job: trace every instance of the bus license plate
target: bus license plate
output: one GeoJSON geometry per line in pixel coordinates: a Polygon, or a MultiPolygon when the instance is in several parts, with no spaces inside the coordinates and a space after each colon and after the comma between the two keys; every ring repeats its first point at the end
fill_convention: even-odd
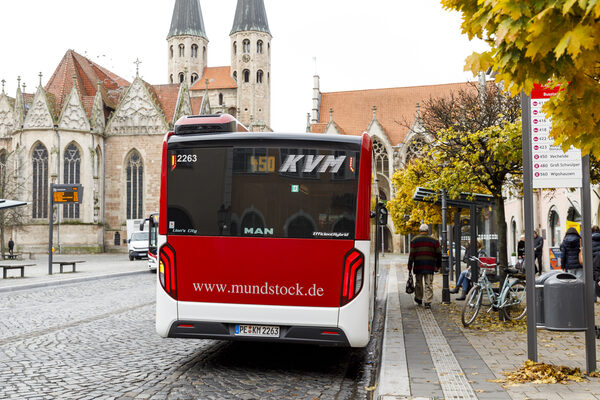
{"type": "Polygon", "coordinates": [[[250,325],[239,325],[235,325],[235,336],[244,336],[267,337],[279,337],[280,327],[278,326],[272,326],[250,325]]]}

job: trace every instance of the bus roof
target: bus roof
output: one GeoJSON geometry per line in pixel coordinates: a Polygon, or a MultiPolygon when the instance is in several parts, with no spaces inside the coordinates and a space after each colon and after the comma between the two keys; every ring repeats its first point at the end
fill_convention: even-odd
{"type": "Polygon", "coordinates": [[[273,143],[274,142],[287,142],[294,141],[299,142],[303,141],[315,143],[344,144],[355,146],[360,146],[362,142],[362,136],[338,135],[330,134],[332,135],[309,133],[242,133],[233,132],[229,133],[220,133],[208,135],[200,133],[198,134],[174,135],[169,138],[169,145],[197,143],[198,145],[202,144],[229,142],[239,142],[237,143],[252,142],[254,143],[262,141],[273,143]]]}

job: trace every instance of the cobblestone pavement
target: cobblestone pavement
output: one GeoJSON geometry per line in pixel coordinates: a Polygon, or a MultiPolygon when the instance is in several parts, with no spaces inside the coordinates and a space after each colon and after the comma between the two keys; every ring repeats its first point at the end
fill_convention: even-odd
{"type": "MultiPolygon", "coordinates": [[[[206,340],[162,339],[154,331],[155,275],[149,273],[71,284],[0,293],[0,398],[17,399],[192,399],[351,399],[368,398],[371,392],[367,387],[375,383],[376,367],[380,341],[374,339],[367,349],[357,350],[263,343],[235,343],[206,340]]],[[[383,321],[379,312],[379,331],[383,321]]]]}

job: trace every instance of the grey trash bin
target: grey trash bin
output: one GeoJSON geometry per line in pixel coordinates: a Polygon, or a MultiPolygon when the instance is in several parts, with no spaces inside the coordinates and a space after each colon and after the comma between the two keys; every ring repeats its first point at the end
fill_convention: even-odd
{"type": "Polygon", "coordinates": [[[544,310],[545,328],[550,330],[565,331],[576,331],[585,330],[584,309],[584,282],[573,275],[568,273],[559,273],[547,279],[544,284],[544,310]]]}
{"type": "Polygon", "coordinates": [[[537,319],[536,326],[538,328],[545,328],[544,303],[544,284],[546,280],[558,274],[563,273],[559,268],[558,270],[551,270],[536,278],[535,283],[535,296],[536,318],[537,319]]]}

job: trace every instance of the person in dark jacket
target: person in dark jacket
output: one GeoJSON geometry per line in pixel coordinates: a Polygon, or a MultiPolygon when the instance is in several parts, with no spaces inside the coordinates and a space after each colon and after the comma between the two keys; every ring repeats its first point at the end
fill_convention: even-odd
{"type": "Polygon", "coordinates": [[[523,235],[521,235],[520,239],[517,244],[517,255],[519,259],[524,259],[525,245],[525,236],[523,235]]]}
{"type": "Polygon", "coordinates": [[[433,297],[433,274],[440,270],[442,257],[440,244],[438,240],[428,235],[429,228],[427,224],[422,224],[419,229],[419,234],[411,241],[409,254],[408,265],[409,271],[413,271],[415,275],[415,295],[414,300],[418,305],[423,304],[425,308],[431,308],[431,304],[433,297]]]}
{"type": "Polygon", "coordinates": [[[594,225],[591,229],[592,234],[591,239],[592,237],[592,252],[593,256],[594,256],[599,253],[600,253],[600,228],[598,225],[594,225]]]}
{"type": "Polygon", "coordinates": [[[534,264],[537,275],[541,275],[543,270],[542,260],[543,258],[543,245],[544,239],[538,234],[537,230],[534,230],[534,264]]]}
{"type": "Polygon", "coordinates": [[[596,302],[600,296],[600,228],[598,225],[594,225],[591,230],[592,232],[592,245],[593,267],[593,278],[596,283],[595,287],[596,297],[596,302]]]}
{"type": "Polygon", "coordinates": [[[583,279],[583,270],[582,266],[579,262],[579,254],[581,246],[581,238],[574,226],[568,229],[560,247],[561,253],[561,268],[565,271],[571,273],[581,279],[583,279]]]}

